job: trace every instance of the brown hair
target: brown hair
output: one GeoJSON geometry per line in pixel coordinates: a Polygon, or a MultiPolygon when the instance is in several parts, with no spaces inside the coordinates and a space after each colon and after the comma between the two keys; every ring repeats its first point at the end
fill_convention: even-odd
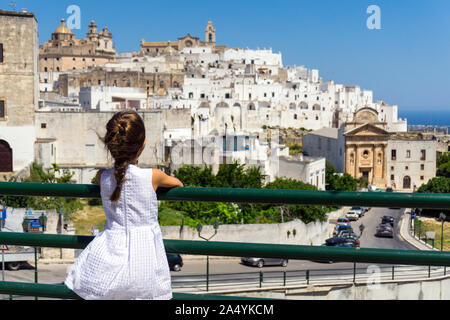
{"type": "Polygon", "coordinates": [[[134,111],[123,111],[115,114],[106,126],[107,132],[104,138],[104,142],[115,161],[114,166],[114,174],[117,186],[110,197],[111,201],[116,202],[120,198],[121,188],[125,180],[125,174],[127,166],[136,160],[139,155],[139,152],[145,141],[145,126],[141,117],[134,111]]]}

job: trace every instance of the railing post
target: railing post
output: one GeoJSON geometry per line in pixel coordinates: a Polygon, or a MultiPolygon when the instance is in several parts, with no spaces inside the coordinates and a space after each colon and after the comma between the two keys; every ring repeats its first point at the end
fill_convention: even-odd
{"type": "Polygon", "coordinates": [[[392,280],[394,280],[394,266],[392,266],[392,280]]]}
{"type": "Polygon", "coordinates": [[[357,282],[356,281],[356,262],[354,262],[353,267],[353,283],[357,282]]]}
{"type": "Polygon", "coordinates": [[[310,271],[308,270],[306,270],[306,277],[307,285],[309,285],[310,275],[310,271]]]}
{"type": "Polygon", "coordinates": [[[283,286],[286,286],[286,271],[283,271],[283,286]]]}
{"type": "MultiPolygon", "coordinates": [[[[35,283],[38,283],[38,266],[37,251],[37,247],[34,247],[34,251],[35,265],[35,273],[34,271],[35,279],[35,283]]],[[[38,300],[38,298],[36,295],[35,300],[38,300]]]]}
{"type": "Polygon", "coordinates": [[[263,273],[264,272],[260,271],[259,278],[259,287],[262,288],[263,277],[263,273]]]}
{"type": "Polygon", "coordinates": [[[432,277],[431,276],[431,266],[429,266],[428,269],[428,278],[432,277]]]}
{"type": "Polygon", "coordinates": [[[209,256],[207,256],[207,268],[206,283],[206,290],[208,293],[209,289],[209,256]]]}

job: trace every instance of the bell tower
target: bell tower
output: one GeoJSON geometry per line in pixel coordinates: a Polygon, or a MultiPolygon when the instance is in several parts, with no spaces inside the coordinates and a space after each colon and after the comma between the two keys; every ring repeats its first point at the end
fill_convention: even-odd
{"type": "Polygon", "coordinates": [[[205,42],[208,44],[215,44],[216,42],[216,31],[214,27],[213,26],[212,21],[208,21],[208,24],[205,31],[205,42]]]}

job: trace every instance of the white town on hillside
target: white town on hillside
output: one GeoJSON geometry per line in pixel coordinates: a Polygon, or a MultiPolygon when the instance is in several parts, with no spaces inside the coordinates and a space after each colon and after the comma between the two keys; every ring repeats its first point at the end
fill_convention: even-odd
{"type": "Polygon", "coordinates": [[[398,118],[398,106],[374,100],[372,91],[353,85],[338,84],[331,80],[324,81],[317,70],[302,66],[284,66],[281,54],[268,49],[231,48],[216,43],[216,30],[211,21],[207,22],[204,39],[188,34],[172,41],[135,40],[139,51],[117,53],[111,32],[106,26],[101,29],[92,20],[85,38],[77,39],[64,20],[55,21],[55,30],[48,41],[39,46],[37,18],[31,12],[0,11],[0,35],[8,35],[0,46],[0,155],[1,179],[24,175],[34,161],[48,167],[55,163],[74,172],[74,183],[90,183],[98,169],[112,165],[100,137],[105,134],[105,125],[114,113],[126,109],[136,109],[143,117],[147,130],[147,147],[140,159],[140,166],[165,168],[169,173],[184,164],[211,165],[216,171],[219,164],[237,161],[248,166],[261,166],[269,181],[279,177],[294,178],[312,184],[320,190],[325,190],[325,165],[327,160],[334,164],[338,172],[350,174],[357,179],[364,178],[379,188],[391,187],[396,190],[411,191],[435,176],[437,154],[448,150],[448,141],[436,135],[408,133],[407,120],[398,118]],[[300,154],[291,154],[280,132],[285,129],[303,133],[299,143],[304,148],[300,154]]]}

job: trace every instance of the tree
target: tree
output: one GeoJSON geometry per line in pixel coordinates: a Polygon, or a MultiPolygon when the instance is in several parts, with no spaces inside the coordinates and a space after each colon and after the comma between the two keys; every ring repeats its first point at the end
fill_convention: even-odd
{"type": "MultiPolygon", "coordinates": [[[[327,207],[316,205],[283,205],[276,207],[279,208],[278,212],[279,218],[283,213],[283,221],[289,221],[295,219],[299,219],[306,223],[307,223],[319,220],[322,221],[326,221],[326,212],[330,211],[332,207],[327,207]]],[[[279,189],[302,190],[316,190],[315,186],[299,181],[292,179],[281,178],[277,178],[276,180],[266,185],[264,189],[279,189]]],[[[273,204],[268,206],[273,209],[273,204]]]]}
{"type": "MultiPolygon", "coordinates": [[[[217,174],[214,175],[211,167],[200,168],[196,166],[184,165],[174,172],[174,176],[181,180],[186,187],[210,187],[233,188],[261,188],[265,177],[258,166],[246,169],[236,161],[235,163],[221,165],[217,174]]],[[[171,202],[166,205],[173,209],[185,212],[189,217],[198,221],[204,224],[212,223],[217,218],[220,223],[236,223],[249,222],[249,210],[251,213],[252,207],[247,204],[222,203],[210,202],[171,202]]]]}
{"type": "MultiPolygon", "coordinates": [[[[450,178],[441,176],[430,179],[427,183],[420,186],[417,191],[419,193],[450,193],[450,178]]],[[[428,215],[438,217],[441,212],[444,212],[448,216],[450,216],[450,210],[423,209],[422,212],[424,215],[428,215]]]]}
{"type": "MultiPolygon", "coordinates": [[[[70,220],[72,214],[79,210],[83,210],[83,205],[79,199],[74,198],[52,197],[28,197],[2,196],[0,198],[0,202],[3,206],[15,208],[30,208],[38,210],[49,210],[54,209],[58,210],[62,208],[66,219],[70,220]]],[[[10,182],[22,182],[27,183],[31,182],[48,183],[68,183],[72,180],[73,174],[67,169],[61,170],[57,164],[52,164],[52,168],[45,170],[41,164],[33,163],[30,169],[30,173],[29,177],[21,181],[15,178],[10,179],[10,182]]]]}
{"type": "Polygon", "coordinates": [[[336,173],[335,167],[332,163],[327,160],[326,163],[326,190],[339,191],[356,191],[358,186],[358,181],[349,174],[345,173],[341,176],[336,173]]]}
{"type": "Polygon", "coordinates": [[[450,152],[445,152],[438,157],[437,162],[437,176],[441,176],[445,177],[450,178],[450,152]]]}

